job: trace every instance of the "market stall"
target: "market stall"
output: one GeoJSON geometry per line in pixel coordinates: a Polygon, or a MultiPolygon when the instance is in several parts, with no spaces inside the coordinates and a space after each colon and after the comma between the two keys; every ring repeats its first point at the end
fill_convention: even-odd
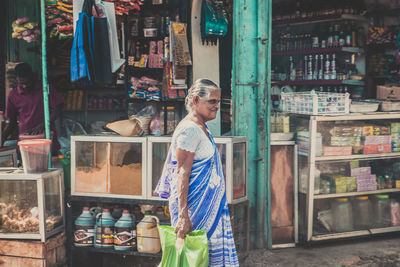
{"type": "Polygon", "coordinates": [[[307,242],[360,236],[399,231],[398,222],[399,189],[396,182],[399,174],[397,169],[399,106],[399,45],[398,41],[400,21],[395,16],[399,6],[397,1],[355,1],[337,2],[321,1],[313,3],[312,8],[308,1],[274,0],[273,4],[272,29],[271,99],[272,103],[271,128],[274,135],[283,142],[295,142],[298,148],[299,227],[300,241],[307,242]],[[288,4],[294,8],[288,9],[288,4]]]}
{"type": "MultiPolygon", "coordinates": [[[[126,255],[145,255],[155,257],[160,257],[160,250],[154,249],[154,236],[150,238],[138,230],[139,224],[146,214],[156,216],[160,224],[170,224],[167,210],[168,202],[153,194],[161,173],[169,148],[171,137],[124,137],[113,135],[98,135],[96,136],[72,136],[71,141],[71,179],[71,196],[69,200],[71,207],[71,213],[67,217],[69,228],[66,235],[74,235],[74,244],[70,244],[73,252],[71,261],[76,263],[78,259],[74,259],[74,255],[87,251],[95,253],[109,253],[110,249],[105,249],[107,241],[97,245],[77,245],[77,235],[81,230],[78,220],[84,206],[91,207],[91,212],[104,214],[105,209],[110,211],[115,220],[119,218],[123,209],[128,210],[133,215],[136,232],[133,236],[133,246],[120,252],[113,244],[114,252],[126,255]],[[150,241],[150,250],[144,249],[150,241]]],[[[249,226],[248,222],[249,210],[247,196],[247,174],[246,170],[247,154],[247,142],[245,137],[216,137],[215,141],[220,152],[227,186],[227,198],[232,214],[231,218],[236,242],[239,254],[244,257],[248,252],[249,246],[249,226]]],[[[99,227],[99,219],[92,227],[99,227]]],[[[157,234],[155,238],[159,242],[157,234]]]]}

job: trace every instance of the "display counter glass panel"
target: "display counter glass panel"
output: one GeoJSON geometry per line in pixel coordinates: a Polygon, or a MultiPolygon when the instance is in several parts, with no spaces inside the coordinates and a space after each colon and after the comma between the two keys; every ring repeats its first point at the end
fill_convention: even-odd
{"type": "MultiPolygon", "coordinates": [[[[46,177],[43,179],[44,187],[45,212],[46,222],[46,232],[49,232],[62,225],[63,224],[62,209],[61,205],[64,205],[60,200],[61,191],[60,191],[62,187],[60,183],[63,179],[53,179],[50,177],[46,177]]],[[[61,173],[58,175],[61,176],[61,173]]]]}
{"type": "Polygon", "coordinates": [[[38,201],[37,184],[36,180],[31,180],[27,181],[21,180],[0,180],[0,212],[1,218],[0,229],[0,233],[39,233],[39,216],[38,201]]]}
{"type": "Polygon", "coordinates": [[[43,173],[33,174],[25,174],[22,169],[2,169],[0,172],[0,238],[13,239],[34,239],[44,241],[50,236],[62,231],[64,226],[63,191],[63,171],[58,169],[53,169],[43,173]]]}
{"type": "Polygon", "coordinates": [[[71,159],[72,181],[72,195],[93,196],[139,198],[145,198],[146,194],[145,189],[146,166],[143,165],[146,157],[146,137],[88,136],[73,136],[71,139],[72,155],[71,159]]]}

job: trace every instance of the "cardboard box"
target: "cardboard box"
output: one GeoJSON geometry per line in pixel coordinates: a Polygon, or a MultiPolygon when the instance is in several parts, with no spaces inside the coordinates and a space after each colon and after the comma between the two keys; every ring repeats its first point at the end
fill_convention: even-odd
{"type": "Polygon", "coordinates": [[[376,145],[387,144],[391,144],[392,140],[392,136],[390,135],[380,135],[378,136],[367,136],[363,137],[364,143],[364,145],[376,145]]]}
{"type": "Polygon", "coordinates": [[[361,144],[361,138],[359,137],[342,137],[332,136],[330,145],[333,146],[360,146],[361,144]]]}
{"type": "Polygon", "coordinates": [[[363,134],[363,127],[361,126],[356,126],[342,125],[340,126],[334,126],[331,132],[332,136],[341,137],[353,137],[362,136],[363,134]]]}
{"type": "Polygon", "coordinates": [[[363,154],[373,154],[386,153],[390,153],[392,152],[392,148],[391,144],[385,144],[383,145],[372,145],[364,146],[364,149],[363,154]]]}
{"type": "Polygon", "coordinates": [[[370,175],[371,173],[371,167],[360,167],[358,168],[354,168],[350,170],[350,174],[351,176],[355,176],[370,175]]]}
{"type": "Polygon", "coordinates": [[[377,99],[390,100],[400,100],[400,87],[394,86],[377,86],[377,99]]]}
{"type": "Polygon", "coordinates": [[[350,146],[324,146],[323,149],[323,155],[326,156],[340,156],[351,155],[352,153],[352,147],[350,146]]]}
{"type": "Polygon", "coordinates": [[[393,134],[398,133],[400,133],[400,123],[398,122],[394,122],[390,124],[391,133],[393,134]]]}

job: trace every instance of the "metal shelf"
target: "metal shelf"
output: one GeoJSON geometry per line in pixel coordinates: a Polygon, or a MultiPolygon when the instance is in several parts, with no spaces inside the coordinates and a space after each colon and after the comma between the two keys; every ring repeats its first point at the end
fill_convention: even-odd
{"type": "Polygon", "coordinates": [[[362,86],[366,85],[364,81],[352,80],[296,80],[294,81],[272,81],[271,84],[282,85],[347,85],[362,86]]]}
{"type": "Polygon", "coordinates": [[[97,202],[108,203],[129,204],[133,204],[131,205],[137,204],[158,205],[168,205],[168,200],[158,200],[138,199],[116,198],[111,197],[91,196],[83,196],[71,195],[68,200],[68,201],[75,202],[97,202]]]}
{"type": "Polygon", "coordinates": [[[391,189],[386,189],[370,191],[356,192],[339,193],[331,194],[314,195],[314,199],[321,199],[336,198],[345,197],[356,196],[367,195],[380,194],[384,194],[391,193],[400,192],[400,188],[395,188],[391,189]]]}
{"type": "Polygon", "coordinates": [[[359,154],[343,156],[323,156],[315,157],[315,161],[336,161],[353,160],[372,159],[395,158],[400,157],[400,152],[393,152],[391,153],[369,154],[359,154]]]}
{"type": "Polygon", "coordinates": [[[318,122],[321,121],[333,121],[364,120],[381,120],[400,119],[400,112],[374,112],[370,113],[351,113],[339,115],[336,114],[332,115],[311,115],[305,114],[287,113],[291,116],[309,118],[313,120],[318,122]]]}
{"type": "Polygon", "coordinates": [[[115,250],[111,248],[107,249],[103,248],[87,247],[78,247],[72,246],[72,250],[75,251],[89,252],[98,253],[114,254],[123,255],[143,256],[146,257],[154,257],[161,258],[162,254],[161,252],[156,254],[147,253],[143,253],[136,251],[121,251],[115,250]]]}
{"type": "Polygon", "coordinates": [[[353,237],[368,236],[366,235],[380,234],[400,231],[400,226],[391,226],[393,227],[377,228],[372,229],[355,231],[340,233],[335,233],[327,234],[315,235],[311,237],[311,241],[319,241],[335,239],[339,239],[353,237]]]}
{"type": "Polygon", "coordinates": [[[364,17],[359,15],[344,14],[342,15],[330,16],[311,18],[303,18],[287,20],[274,21],[271,26],[278,27],[301,25],[320,23],[324,23],[329,22],[345,20],[352,20],[367,23],[370,21],[364,17]]]}
{"type": "Polygon", "coordinates": [[[364,53],[364,49],[356,47],[334,47],[332,48],[318,48],[314,49],[296,50],[282,51],[278,51],[272,52],[273,57],[274,56],[281,55],[292,55],[311,54],[332,53],[344,52],[351,53],[364,53]]]}

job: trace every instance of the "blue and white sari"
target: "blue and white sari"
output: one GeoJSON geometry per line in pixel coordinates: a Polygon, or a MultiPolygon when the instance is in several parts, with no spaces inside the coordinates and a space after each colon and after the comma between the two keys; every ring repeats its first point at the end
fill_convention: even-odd
{"type": "MultiPolygon", "coordinates": [[[[203,230],[207,232],[209,248],[209,266],[239,266],[231,225],[228,206],[226,199],[225,181],[221,162],[217,147],[211,134],[207,129],[209,137],[214,149],[214,154],[207,158],[193,162],[189,183],[188,200],[188,205],[189,215],[192,225],[192,230],[203,230]]],[[[171,225],[175,227],[178,220],[177,173],[177,162],[172,160],[171,148],[170,148],[161,177],[157,186],[155,193],[163,198],[169,199],[169,204],[171,219],[171,225]]]]}

